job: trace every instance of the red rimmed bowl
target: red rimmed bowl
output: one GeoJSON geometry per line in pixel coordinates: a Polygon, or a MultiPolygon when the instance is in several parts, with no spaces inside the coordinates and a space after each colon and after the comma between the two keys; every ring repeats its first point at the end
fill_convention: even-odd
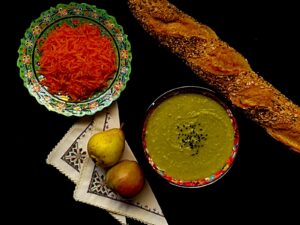
{"type": "Polygon", "coordinates": [[[201,187],[211,184],[219,179],[231,168],[237,153],[239,144],[239,133],[237,123],[231,111],[224,102],[219,99],[213,91],[205,88],[193,86],[185,86],[170,90],[158,97],[148,108],[146,117],[143,125],[142,140],[145,154],[151,166],[157,173],[171,184],[183,187],[201,187]]]}

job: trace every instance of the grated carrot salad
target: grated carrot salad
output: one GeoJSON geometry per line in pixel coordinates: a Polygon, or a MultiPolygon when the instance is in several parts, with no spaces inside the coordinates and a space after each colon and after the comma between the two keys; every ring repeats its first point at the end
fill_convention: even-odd
{"type": "Polygon", "coordinates": [[[116,55],[112,46],[111,41],[108,37],[102,35],[99,27],[94,25],[85,23],[81,24],[76,27],[72,27],[65,23],[62,26],[58,27],[50,32],[45,40],[41,45],[39,49],[41,53],[40,62],[40,68],[39,72],[45,77],[40,83],[48,87],[48,91],[52,94],[66,95],[69,96],[71,101],[78,101],[87,98],[97,91],[107,86],[107,81],[112,78],[114,73],[117,69],[116,64],[116,55]]]}

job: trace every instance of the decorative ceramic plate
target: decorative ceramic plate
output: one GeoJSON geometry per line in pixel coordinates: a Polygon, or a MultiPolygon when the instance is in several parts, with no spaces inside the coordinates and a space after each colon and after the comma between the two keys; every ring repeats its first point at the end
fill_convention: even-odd
{"type": "Polygon", "coordinates": [[[17,63],[20,70],[20,77],[24,80],[24,85],[28,90],[31,95],[35,97],[38,102],[50,110],[68,116],[78,116],[91,115],[98,111],[100,111],[109,105],[120,96],[121,92],[125,89],[131,70],[131,46],[123,29],[116,21],[114,17],[108,15],[106,11],[84,3],[80,4],[76,3],[71,3],[67,5],[63,4],[56,5],[56,8],[52,8],[42,13],[40,17],[33,21],[30,26],[26,31],[18,51],[19,55],[17,63]],[[115,52],[117,68],[112,79],[108,80],[108,85],[88,98],[77,102],[71,101],[69,96],[57,94],[51,94],[41,82],[44,76],[39,73],[40,65],[39,60],[41,56],[38,43],[40,39],[45,39],[52,30],[65,23],[72,27],[79,24],[88,23],[99,27],[102,35],[106,36],[111,40],[111,44],[115,52]]]}
{"type": "Polygon", "coordinates": [[[145,155],[153,169],[163,178],[171,184],[182,187],[202,187],[213,183],[221,178],[231,167],[238,151],[239,141],[239,133],[236,121],[231,111],[216,95],[213,91],[205,88],[193,86],[185,86],[170,90],[160,96],[152,103],[147,111],[142,134],[142,139],[145,155]]]}

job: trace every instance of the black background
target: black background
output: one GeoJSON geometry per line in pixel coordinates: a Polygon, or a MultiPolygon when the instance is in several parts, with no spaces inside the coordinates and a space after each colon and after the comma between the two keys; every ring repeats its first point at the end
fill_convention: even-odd
{"type": "MultiPolygon", "coordinates": [[[[86,2],[107,10],[123,27],[131,42],[133,59],[130,80],[118,101],[121,120],[124,124],[126,138],[143,169],[152,188],[170,225],[177,224],[200,224],[203,220],[235,222],[239,217],[248,222],[285,220],[288,225],[290,221],[297,221],[299,210],[299,190],[300,154],[295,153],[266,134],[264,130],[248,119],[238,110],[232,109],[239,123],[241,140],[240,147],[236,160],[229,173],[213,185],[198,189],[184,189],[169,185],[153,172],[144,157],[141,142],[141,131],[146,109],[157,96],[172,88],[185,85],[207,86],[198,79],[183,62],[162,47],[143,30],[129,11],[125,0],[91,0],[86,2]]],[[[9,197],[4,209],[14,212],[10,220],[19,220],[25,223],[37,223],[66,221],[70,224],[79,222],[103,224],[118,224],[106,211],[73,200],[74,184],[56,170],[45,162],[47,155],[77,119],[73,117],[66,117],[49,111],[43,106],[39,105],[22,84],[16,64],[20,40],[33,19],[39,17],[40,13],[59,3],[66,3],[70,1],[35,1],[7,2],[2,7],[2,12],[11,16],[2,19],[2,36],[8,39],[1,43],[5,53],[1,57],[4,81],[2,79],[2,118],[5,134],[2,138],[4,156],[2,156],[2,172],[5,182],[1,182],[4,188],[3,195],[9,197]]],[[[300,105],[299,86],[298,80],[299,74],[299,18],[296,5],[287,1],[263,5],[257,1],[241,1],[237,3],[230,2],[222,3],[213,1],[200,3],[195,0],[173,0],[172,2],[184,11],[214,29],[220,37],[244,55],[255,70],[296,103],[300,105]]],[[[140,224],[136,221],[128,220],[129,224],[140,224]]]]}

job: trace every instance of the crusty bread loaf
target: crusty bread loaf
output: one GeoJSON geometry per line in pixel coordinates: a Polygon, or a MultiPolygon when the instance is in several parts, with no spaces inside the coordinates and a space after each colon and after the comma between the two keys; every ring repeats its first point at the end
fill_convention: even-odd
{"type": "Polygon", "coordinates": [[[205,25],[200,23],[171,4],[166,0],[128,0],[130,9],[134,15],[146,31],[159,40],[160,43],[168,48],[174,53],[184,60],[187,65],[202,79],[217,91],[221,93],[235,106],[243,109],[250,118],[258,123],[273,137],[288,146],[295,151],[300,152],[300,108],[289,100],[269,83],[259,76],[253,71],[245,58],[226,43],[221,40],[212,29],[205,25]]]}

